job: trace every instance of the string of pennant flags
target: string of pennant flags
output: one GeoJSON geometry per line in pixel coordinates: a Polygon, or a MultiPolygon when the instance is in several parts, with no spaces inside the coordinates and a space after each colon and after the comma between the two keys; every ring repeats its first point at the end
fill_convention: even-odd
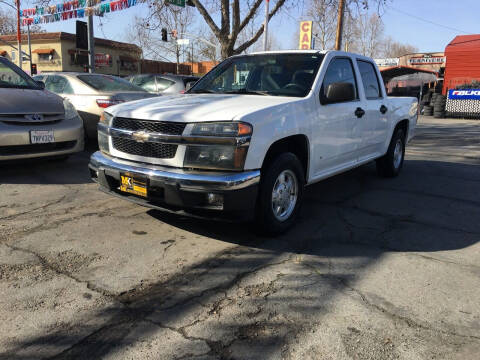
{"type": "Polygon", "coordinates": [[[35,24],[49,23],[66,20],[74,18],[81,18],[92,15],[101,16],[107,13],[123,10],[131,7],[137,5],[137,0],[117,0],[109,2],[105,2],[105,0],[74,0],[54,5],[42,7],[38,7],[21,10],[22,22],[23,26],[35,24]]]}

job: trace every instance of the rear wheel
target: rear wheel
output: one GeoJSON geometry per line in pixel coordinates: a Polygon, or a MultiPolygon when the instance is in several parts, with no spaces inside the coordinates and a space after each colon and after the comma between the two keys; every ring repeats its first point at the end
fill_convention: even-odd
{"type": "Polygon", "coordinates": [[[256,218],[255,220],[258,230],[265,234],[272,235],[279,234],[289,229],[294,223],[298,214],[303,196],[305,182],[302,165],[296,156],[291,153],[282,153],[269,164],[265,168],[262,172],[262,180],[260,186],[256,209],[256,218]]]}
{"type": "Polygon", "coordinates": [[[405,150],[405,135],[403,129],[397,129],[392,137],[387,153],[382,157],[376,160],[376,165],[377,171],[380,176],[387,177],[393,177],[397,176],[400,172],[403,166],[405,150]]]}

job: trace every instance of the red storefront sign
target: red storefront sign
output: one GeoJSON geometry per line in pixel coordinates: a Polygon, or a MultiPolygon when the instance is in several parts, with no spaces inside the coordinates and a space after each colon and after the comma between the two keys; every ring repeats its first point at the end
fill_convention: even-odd
{"type": "Polygon", "coordinates": [[[111,63],[111,56],[108,54],[99,53],[95,53],[95,65],[96,67],[100,67],[109,66],[111,63]]]}

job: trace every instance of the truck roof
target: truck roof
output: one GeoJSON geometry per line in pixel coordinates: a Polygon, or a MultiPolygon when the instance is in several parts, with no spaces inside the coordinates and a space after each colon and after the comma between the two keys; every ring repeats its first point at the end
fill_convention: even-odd
{"type": "Polygon", "coordinates": [[[279,54],[298,53],[320,53],[324,54],[328,52],[328,50],[282,50],[274,50],[272,51],[263,51],[255,52],[251,53],[251,55],[266,54],[279,54]]]}

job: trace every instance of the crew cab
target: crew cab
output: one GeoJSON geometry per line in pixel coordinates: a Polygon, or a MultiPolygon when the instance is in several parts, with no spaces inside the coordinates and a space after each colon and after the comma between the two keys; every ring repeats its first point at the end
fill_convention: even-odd
{"type": "Polygon", "coordinates": [[[311,51],[265,52],[231,57],[223,61],[197,82],[186,94],[141,100],[114,106],[105,110],[98,127],[99,151],[92,155],[89,167],[93,179],[99,183],[101,190],[146,206],[183,214],[213,218],[253,219],[263,231],[273,234],[283,232],[293,225],[298,214],[305,186],[375,160],[379,175],[390,177],[397,176],[402,168],[406,144],[413,137],[417,119],[417,100],[413,98],[387,98],[379,70],[372,59],[347,52],[311,51]]]}

